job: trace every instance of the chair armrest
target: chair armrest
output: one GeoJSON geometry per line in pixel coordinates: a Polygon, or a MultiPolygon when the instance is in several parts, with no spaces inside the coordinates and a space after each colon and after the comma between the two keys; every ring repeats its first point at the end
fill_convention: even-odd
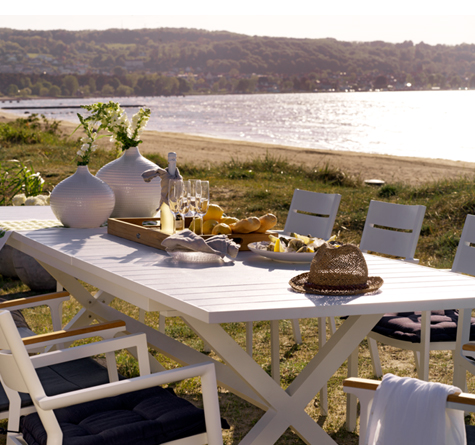
{"type": "Polygon", "coordinates": [[[467,343],[463,345],[462,348],[463,351],[471,352],[475,352],[475,343],[467,343]]]}
{"type": "Polygon", "coordinates": [[[145,333],[133,334],[72,347],[43,353],[30,357],[32,364],[37,368],[74,360],[82,358],[94,356],[105,353],[113,352],[124,349],[137,348],[137,352],[141,374],[150,374],[150,369],[147,370],[147,364],[149,368],[148,351],[148,346],[145,333]]]}
{"type": "MultiPolygon", "coordinates": [[[[375,391],[382,382],[374,380],[354,377],[349,377],[343,381],[343,387],[347,389],[351,388],[375,391]]],[[[352,390],[348,390],[349,393],[352,390]]]]}
{"type": "Polygon", "coordinates": [[[48,304],[49,301],[67,301],[71,298],[69,292],[65,291],[50,293],[38,296],[22,298],[3,302],[0,303],[0,310],[17,310],[25,308],[39,306],[48,304]]]}
{"type": "Polygon", "coordinates": [[[175,382],[196,377],[206,377],[215,375],[214,363],[208,362],[174,369],[161,372],[97,386],[48,397],[38,398],[37,401],[41,408],[47,410],[52,410],[95,400],[107,397],[112,397],[117,395],[175,382]]]}
{"type": "Polygon", "coordinates": [[[43,347],[67,340],[72,342],[78,340],[98,336],[102,336],[113,337],[116,333],[126,331],[126,324],[123,320],[112,321],[112,322],[96,324],[81,328],[57,331],[23,338],[23,342],[26,347],[33,345],[36,347],[43,347]]]}

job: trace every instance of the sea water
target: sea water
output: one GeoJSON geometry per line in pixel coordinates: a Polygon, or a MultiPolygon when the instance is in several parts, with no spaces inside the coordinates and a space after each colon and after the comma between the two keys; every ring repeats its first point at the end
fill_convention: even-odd
{"type": "MultiPolygon", "coordinates": [[[[31,100],[0,103],[4,107],[62,107],[28,110],[52,118],[78,122],[76,112],[86,115],[85,111],[65,107],[112,100],[133,107],[125,109],[130,116],[136,112],[138,104],[151,108],[151,116],[147,129],[166,132],[184,133],[230,139],[294,146],[309,149],[338,150],[415,157],[448,159],[475,162],[475,129],[474,120],[475,90],[454,91],[357,92],[247,95],[220,95],[165,97],[146,97],[31,100]]],[[[25,114],[25,109],[5,111],[25,114]]]]}

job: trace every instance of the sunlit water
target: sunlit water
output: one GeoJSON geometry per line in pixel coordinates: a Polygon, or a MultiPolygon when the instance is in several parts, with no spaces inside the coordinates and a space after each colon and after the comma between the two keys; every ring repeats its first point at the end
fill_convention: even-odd
{"type": "MultiPolygon", "coordinates": [[[[113,100],[125,104],[141,104],[151,108],[152,114],[147,129],[152,130],[193,134],[223,138],[287,145],[313,149],[340,150],[414,157],[437,158],[475,162],[475,128],[474,117],[475,91],[426,91],[422,92],[385,92],[294,94],[163,97],[34,100],[3,104],[3,106],[79,105],[92,102],[113,100]]],[[[53,118],[78,122],[75,109],[41,109],[32,111],[53,118]]],[[[127,110],[130,116],[137,111],[132,108],[127,110]]]]}

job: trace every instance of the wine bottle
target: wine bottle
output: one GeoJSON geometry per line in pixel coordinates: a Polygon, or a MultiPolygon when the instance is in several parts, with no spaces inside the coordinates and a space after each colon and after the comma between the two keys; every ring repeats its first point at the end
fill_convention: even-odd
{"type": "MultiPolygon", "coordinates": [[[[176,226],[175,218],[169,207],[168,203],[164,202],[160,206],[160,211],[161,229],[164,233],[171,234],[175,232],[175,224],[176,226]]],[[[176,170],[176,153],[170,152],[168,155],[168,174],[174,177],[176,170]]]]}

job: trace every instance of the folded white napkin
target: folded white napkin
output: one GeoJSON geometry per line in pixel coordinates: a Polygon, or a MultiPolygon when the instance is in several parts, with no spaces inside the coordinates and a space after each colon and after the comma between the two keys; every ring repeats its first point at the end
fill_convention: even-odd
{"type": "Polygon", "coordinates": [[[410,444],[425,445],[466,445],[466,437],[464,421],[464,414],[462,410],[446,409],[446,400],[448,395],[462,392],[458,387],[434,382],[427,382],[410,378],[401,378],[387,373],[375,394],[369,418],[365,444],[369,445],[406,445],[410,444]]]}
{"type": "Polygon", "coordinates": [[[209,253],[218,255],[222,257],[227,256],[231,258],[236,258],[240,245],[236,243],[225,235],[215,235],[205,240],[200,236],[188,229],[186,229],[178,233],[171,235],[161,242],[162,246],[166,248],[167,251],[192,251],[209,253]]]}

